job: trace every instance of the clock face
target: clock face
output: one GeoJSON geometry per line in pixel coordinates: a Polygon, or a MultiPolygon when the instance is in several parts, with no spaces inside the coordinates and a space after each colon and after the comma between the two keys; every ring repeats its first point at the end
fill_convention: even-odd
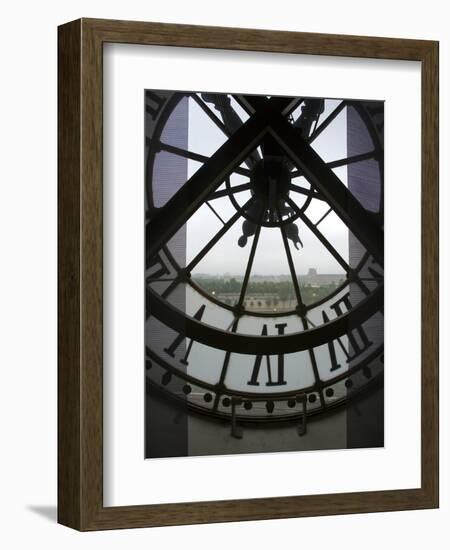
{"type": "Polygon", "coordinates": [[[384,282],[383,103],[376,101],[146,90],[145,97],[145,289],[146,457],[333,448],[383,445],[383,288],[384,282]]]}

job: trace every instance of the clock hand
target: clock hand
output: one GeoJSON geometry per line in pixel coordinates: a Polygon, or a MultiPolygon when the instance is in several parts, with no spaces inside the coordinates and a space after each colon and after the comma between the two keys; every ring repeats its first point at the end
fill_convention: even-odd
{"type": "MultiPolygon", "coordinates": [[[[255,234],[257,224],[247,219],[245,219],[242,224],[242,236],[238,240],[238,245],[242,248],[246,246],[249,237],[255,234]]],[[[257,219],[261,218],[263,211],[264,206],[259,199],[255,199],[254,201],[246,211],[249,214],[254,218],[257,219]]]]}
{"type": "Polygon", "coordinates": [[[286,235],[288,239],[292,241],[296,249],[299,250],[298,245],[299,243],[302,248],[303,244],[299,236],[299,231],[298,226],[294,223],[292,223],[287,225],[286,230],[286,235]]]}

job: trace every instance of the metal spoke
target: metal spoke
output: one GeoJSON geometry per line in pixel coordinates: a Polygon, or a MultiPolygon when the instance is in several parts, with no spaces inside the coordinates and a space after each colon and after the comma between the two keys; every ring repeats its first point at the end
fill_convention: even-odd
{"type": "Polygon", "coordinates": [[[322,234],[311,221],[298,207],[294,201],[288,197],[287,200],[288,204],[292,207],[299,217],[303,222],[312,232],[325,247],[333,256],[345,271],[347,273],[351,270],[348,264],[341,256],[331,244],[322,234]]]}
{"type": "MultiPolygon", "coordinates": [[[[321,380],[317,364],[317,362],[313,348],[309,348],[308,351],[315,381],[315,384],[319,387],[318,392],[322,408],[325,406],[325,400],[323,395],[323,391],[321,388],[321,380]]],[[[308,322],[306,318],[302,317],[303,330],[308,330],[308,322]]]]}
{"type": "Polygon", "coordinates": [[[161,295],[163,298],[167,298],[175,289],[180,283],[181,283],[182,279],[181,277],[177,277],[166,289],[161,295]]]}
{"type": "MultiPolygon", "coordinates": [[[[257,247],[261,229],[261,224],[258,224],[254,237],[243,281],[241,288],[240,296],[238,301],[236,310],[238,311],[242,306],[245,296],[257,247]]],[[[231,352],[227,350],[224,360],[218,385],[223,386],[228,369],[229,363],[231,356],[231,352]]],[[[239,319],[235,311],[235,319],[231,328],[231,332],[235,333],[237,330],[239,319]]],[[[214,409],[217,409],[220,397],[216,392],[216,396],[214,404],[214,409]]],[[[262,210],[261,223],[263,219],[266,209],[265,204],[262,210]]]]}
{"type": "Polygon", "coordinates": [[[254,200],[252,196],[244,205],[241,210],[237,211],[210,240],[191,261],[182,272],[167,288],[162,294],[162,298],[167,298],[184,278],[186,273],[189,274],[192,270],[204,257],[213,247],[226,233],[242,215],[242,213],[247,207],[251,205],[254,200]]]}
{"type": "Polygon", "coordinates": [[[348,165],[355,163],[360,162],[374,158],[377,153],[373,150],[368,152],[360,154],[347,157],[330,162],[326,164],[331,168],[335,168],[348,165]]]}
{"type": "Polygon", "coordinates": [[[346,101],[342,101],[328,116],[315,130],[310,136],[307,141],[311,144],[333,121],[339,114],[347,105],[346,101]]]}
{"type": "MultiPolygon", "coordinates": [[[[207,163],[210,159],[210,157],[193,152],[182,148],[167,144],[168,143],[159,142],[159,148],[164,151],[192,160],[202,163],[207,163]]],[[[250,169],[238,166],[232,171],[241,175],[246,176],[250,176],[250,169]]]]}
{"type": "Polygon", "coordinates": [[[161,150],[189,159],[203,163],[210,159],[209,157],[190,151],[189,150],[172,145],[160,141],[158,146],[161,150]]]}
{"type": "MultiPolygon", "coordinates": [[[[327,166],[332,169],[338,167],[347,166],[354,163],[360,162],[374,158],[375,158],[376,153],[374,150],[369,152],[344,158],[329,162],[326,163],[327,166]]],[[[291,172],[291,178],[300,177],[298,176],[303,176],[303,172],[300,170],[295,170],[291,172]]]]}
{"type": "Polygon", "coordinates": [[[217,212],[210,204],[208,201],[205,201],[206,204],[209,208],[221,222],[224,226],[226,223],[217,212]]]}
{"type": "MultiPolygon", "coordinates": [[[[284,225],[280,224],[280,228],[283,242],[293,284],[297,302],[298,306],[301,306],[302,310],[304,309],[304,304],[301,295],[300,289],[290,248],[284,225]]],[[[281,214],[277,206],[277,213],[279,221],[281,222],[282,220],[281,214]]]]}
{"type": "Polygon", "coordinates": [[[234,100],[238,103],[243,110],[250,116],[254,113],[255,109],[253,107],[248,101],[246,98],[246,96],[241,94],[242,95],[233,95],[234,100]]]}
{"type": "Polygon", "coordinates": [[[320,116],[319,112],[314,122],[314,130],[313,128],[312,132],[313,134],[316,130],[318,125],[318,121],[320,117],[320,116]]]}
{"type": "Polygon", "coordinates": [[[243,281],[241,288],[240,296],[237,304],[237,308],[241,308],[244,301],[245,296],[249,280],[254,259],[260,235],[262,223],[266,210],[266,204],[264,204],[262,209],[262,213],[260,223],[257,225],[251,248],[243,281]]]}
{"type": "Polygon", "coordinates": [[[332,211],[332,208],[330,207],[326,213],[314,224],[316,228],[332,211]]]}
{"type": "Polygon", "coordinates": [[[305,319],[307,323],[306,328],[308,328],[308,323],[312,328],[316,328],[318,326],[306,315],[305,314],[304,319],[305,319]]]}
{"type": "Polygon", "coordinates": [[[187,272],[190,272],[211,249],[226,233],[242,215],[243,211],[249,207],[254,201],[253,196],[245,203],[241,210],[237,211],[224,225],[214,236],[202,249],[191,261],[186,268],[187,272]]]}
{"type": "Polygon", "coordinates": [[[291,183],[289,187],[290,190],[297,193],[307,196],[312,196],[313,200],[314,199],[325,201],[324,197],[321,196],[318,192],[311,189],[308,190],[291,183]]]}
{"type": "Polygon", "coordinates": [[[225,135],[229,137],[231,133],[225,125],[220,119],[204,101],[204,100],[200,98],[197,94],[191,94],[192,99],[196,102],[205,113],[218,127],[225,135]]]}
{"type": "MultiPolygon", "coordinates": [[[[226,375],[227,373],[232,352],[226,351],[222,367],[218,385],[219,387],[223,387],[225,382],[226,375]]],[[[213,407],[214,410],[217,410],[219,404],[220,398],[220,393],[216,391],[213,407]]],[[[236,316],[231,326],[231,332],[236,333],[238,327],[239,319],[236,316]]]]}
{"type": "Polygon", "coordinates": [[[250,190],[250,182],[247,182],[230,188],[229,190],[228,188],[221,190],[216,191],[207,199],[209,200],[213,200],[224,197],[228,196],[231,194],[236,194],[245,191],[250,190]]]}

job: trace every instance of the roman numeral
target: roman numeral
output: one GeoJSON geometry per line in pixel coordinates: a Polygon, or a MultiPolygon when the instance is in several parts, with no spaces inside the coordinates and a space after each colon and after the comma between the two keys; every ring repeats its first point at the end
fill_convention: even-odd
{"type": "Polygon", "coordinates": [[[369,266],[367,269],[374,281],[383,281],[383,275],[377,270],[369,266]]]}
{"type": "MultiPolygon", "coordinates": [[[[345,346],[341,338],[337,338],[337,342],[344,353],[345,354],[347,363],[355,359],[366,351],[372,344],[362,326],[359,326],[347,333],[348,346],[345,346]]],[[[330,307],[335,311],[337,317],[341,316],[352,309],[349,292],[330,307]]],[[[330,373],[341,368],[341,364],[337,360],[335,345],[335,341],[330,341],[328,345],[331,363],[330,373]]],[[[329,318],[325,311],[322,311],[323,322],[329,322],[329,318]]]]}
{"type": "Polygon", "coordinates": [[[369,112],[378,132],[381,133],[384,129],[384,105],[380,105],[372,106],[368,103],[367,110],[369,112]]]}
{"type": "Polygon", "coordinates": [[[147,113],[151,116],[154,121],[158,115],[166,102],[166,98],[152,91],[146,91],[145,98],[146,96],[146,104],[145,108],[147,113]]]}
{"type": "Polygon", "coordinates": [[[165,276],[170,274],[170,271],[159,253],[148,260],[148,264],[146,268],[146,280],[147,284],[154,280],[158,280],[165,276]]]}
{"type": "MultiPolygon", "coordinates": [[[[284,385],[287,383],[284,379],[284,355],[280,354],[277,361],[277,380],[272,380],[272,372],[270,356],[266,355],[266,363],[268,380],[265,386],[275,386],[284,385]]],[[[259,383],[258,379],[261,367],[263,357],[262,355],[258,355],[255,360],[251,378],[246,384],[259,387],[259,383]]],[[[288,324],[285,323],[281,324],[275,324],[279,335],[284,335],[284,330],[287,325],[288,324]]],[[[267,325],[264,323],[261,335],[266,337],[268,334],[267,325]]]]}
{"type": "MultiPolygon", "coordinates": [[[[163,350],[172,357],[175,358],[175,353],[178,348],[186,338],[183,334],[179,334],[174,340],[170,346],[163,350]]],[[[187,347],[186,351],[184,355],[180,360],[181,364],[188,365],[188,358],[190,354],[193,344],[193,340],[191,339],[187,347]]],[[[193,318],[199,321],[202,319],[203,314],[205,310],[206,305],[202,305],[194,315],[193,318]]]]}

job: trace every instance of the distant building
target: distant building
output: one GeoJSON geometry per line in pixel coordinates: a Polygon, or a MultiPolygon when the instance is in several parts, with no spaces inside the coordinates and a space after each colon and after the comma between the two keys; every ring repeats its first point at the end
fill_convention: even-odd
{"type": "MultiPolygon", "coordinates": [[[[248,310],[269,312],[276,311],[282,311],[293,308],[297,305],[295,299],[281,300],[276,293],[247,293],[244,302],[244,307],[248,310]]],[[[224,303],[231,306],[235,305],[239,301],[240,293],[227,293],[216,293],[215,297],[224,303]]]]}
{"type": "MultiPolygon", "coordinates": [[[[310,268],[306,274],[299,274],[299,279],[302,284],[317,284],[321,285],[338,284],[346,278],[344,273],[337,274],[323,273],[318,273],[316,268],[310,268]]],[[[253,274],[252,273],[251,280],[257,282],[262,282],[267,281],[276,282],[291,281],[291,275],[287,274],[271,275],[253,274]]],[[[243,275],[237,274],[230,274],[228,272],[222,275],[212,275],[201,273],[195,273],[195,279],[219,279],[227,282],[233,279],[237,281],[243,281],[243,275]]]]}
{"type": "Polygon", "coordinates": [[[309,268],[308,272],[304,275],[300,275],[299,279],[301,284],[308,284],[312,286],[320,286],[334,284],[338,284],[342,282],[345,278],[345,274],[318,274],[316,268],[309,268]]]}
{"type": "MultiPolygon", "coordinates": [[[[251,282],[261,284],[265,282],[276,283],[284,283],[289,282],[291,287],[291,292],[286,292],[286,285],[283,292],[275,290],[275,292],[263,292],[247,291],[243,304],[246,309],[251,311],[272,312],[290,310],[294,309],[297,304],[292,284],[290,275],[260,275],[256,274],[251,276],[251,282]]],[[[326,296],[330,291],[326,287],[333,285],[337,286],[343,282],[345,278],[345,274],[318,274],[316,268],[310,268],[306,275],[299,275],[300,287],[310,287],[309,291],[305,289],[302,293],[305,303],[311,303],[326,296]]],[[[235,288],[216,290],[209,289],[218,300],[230,306],[234,306],[239,300],[240,294],[235,285],[230,285],[235,287],[235,288]]],[[[243,280],[243,276],[227,273],[222,276],[208,276],[204,275],[197,278],[207,278],[227,283],[233,280],[239,283],[243,280]]]]}

